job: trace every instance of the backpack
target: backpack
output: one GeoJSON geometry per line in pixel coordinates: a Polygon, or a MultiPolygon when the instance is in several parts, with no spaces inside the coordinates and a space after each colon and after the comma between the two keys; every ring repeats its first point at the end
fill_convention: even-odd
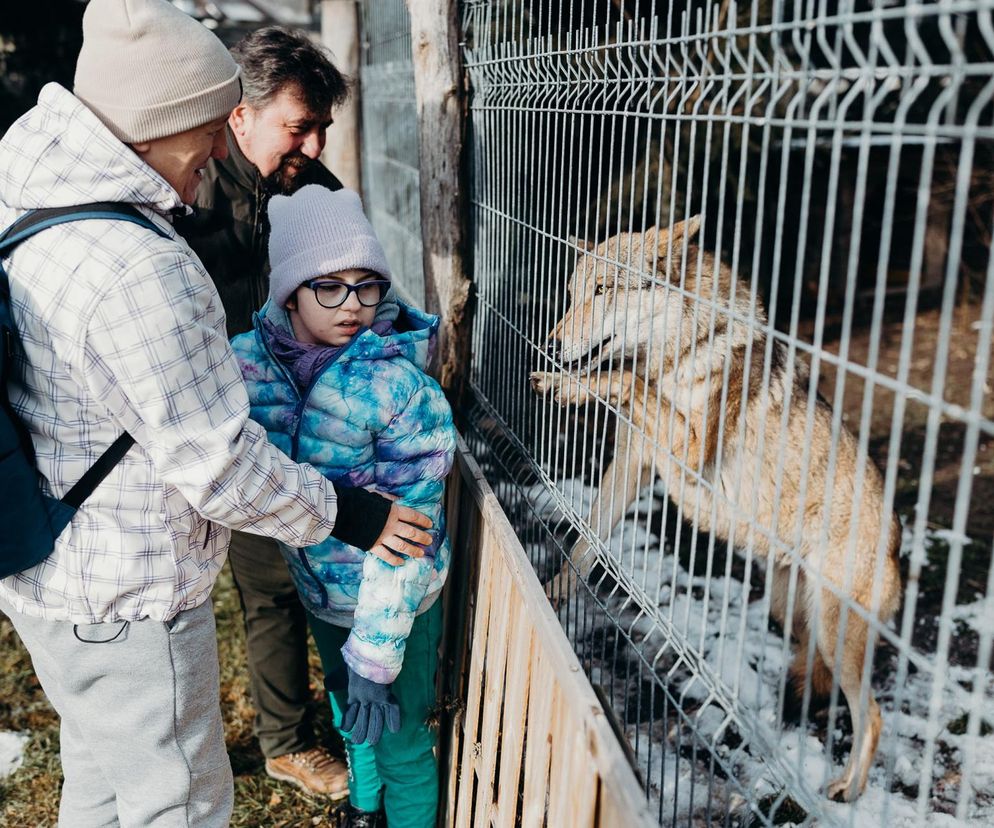
{"type": "Polygon", "coordinates": [[[13,319],[8,278],[1,261],[21,242],[44,229],[66,222],[93,219],[125,220],[146,227],[167,239],[169,235],[131,206],[115,203],[96,203],[87,205],[29,211],[0,234],[0,350],[0,539],[0,578],[13,575],[39,563],[51,554],[57,537],[70,522],[81,505],[133,445],[135,440],[125,431],[60,500],[43,494],[29,433],[11,406],[7,388],[11,376],[14,353],[18,338],[13,319]]]}

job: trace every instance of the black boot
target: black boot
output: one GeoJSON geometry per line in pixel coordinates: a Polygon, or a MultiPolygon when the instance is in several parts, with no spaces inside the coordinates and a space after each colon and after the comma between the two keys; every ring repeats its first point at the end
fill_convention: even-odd
{"type": "Polygon", "coordinates": [[[383,808],[373,812],[363,811],[355,808],[350,805],[347,808],[345,823],[343,823],[343,828],[387,828],[386,818],[383,808]]]}

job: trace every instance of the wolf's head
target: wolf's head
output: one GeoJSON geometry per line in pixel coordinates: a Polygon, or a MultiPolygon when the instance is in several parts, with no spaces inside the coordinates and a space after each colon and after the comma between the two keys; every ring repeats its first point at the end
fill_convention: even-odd
{"type": "Polygon", "coordinates": [[[549,349],[557,352],[564,363],[599,362],[613,357],[622,359],[645,355],[652,359],[673,360],[673,354],[646,354],[649,348],[663,349],[665,343],[690,343],[694,330],[685,309],[685,294],[678,291],[681,284],[686,292],[694,292],[691,284],[703,279],[711,281],[715,267],[712,256],[707,256],[699,269],[697,237],[702,223],[699,215],[672,226],[672,230],[651,228],[641,233],[621,233],[596,246],[580,244],[586,251],[579,259],[569,281],[570,306],[549,335],[549,349]]]}

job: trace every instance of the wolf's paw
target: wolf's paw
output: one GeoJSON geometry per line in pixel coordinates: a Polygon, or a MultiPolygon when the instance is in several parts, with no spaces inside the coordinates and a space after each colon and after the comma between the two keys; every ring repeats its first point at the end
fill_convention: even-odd
{"type": "Polygon", "coordinates": [[[549,372],[537,371],[530,373],[529,378],[530,383],[534,392],[539,395],[546,395],[557,385],[556,374],[549,372]]]}
{"type": "Polygon", "coordinates": [[[580,385],[577,379],[567,374],[539,371],[530,373],[530,383],[536,394],[543,396],[549,396],[557,403],[561,405],[573,405],[584,401],[587,395],[580,385]]]}
{"type": "Polygon", "coordinates": [[[828,799],[839,802],[853,802],[858,798],[861,792],[854,783],[854,774],[845,772],[842,776],[830,782],[826,789],[826,795],[828,799]]]}

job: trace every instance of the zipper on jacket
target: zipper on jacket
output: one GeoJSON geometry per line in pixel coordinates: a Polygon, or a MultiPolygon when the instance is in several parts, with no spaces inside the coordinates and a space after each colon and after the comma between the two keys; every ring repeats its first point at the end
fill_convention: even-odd
{"type": "Polygon", "coordinates": [[[257,320],[256,331],[258,338],[270,359],[276,364],[298,397],[298,403],[294,411],[294,429],[291,438],[291,449],[290,458],[298,462],[299,442],[304,408],[311,393],[323,374],[349,351],[353,345],[368,328],[361,327],[347,347],[334,357],[326,362],[321,369],[311,380],[302,394],[289,372],[277,358],[270,348],[263,331],[261,317],[256,313],[257,320]]]}
{"type": "MultiPolygon", "coordinates": [[[[290,458],[294,461],[298,461],[299,443],[304,408],[311,393],[323,374],[345,354],[366,330],[365,326],[359,330],[347,347],[332,359],[328,360],[311,380],[302,394],[286,367],[276,357],[269,345],[263,330],[261,317],[257,311],[255,317],[256,335],[267,355],[277,367],[298,396],[298,402],[294,414],[294,429],[292,437],[290,458]]],[[[314,582],[321,596],[321,609],[327,609],[330,603],[326,587],[314,571],[306,555],[305,548],[296,547],[297,555],[309,575],[314,582]]]]}
{"type": "MultiPolygon", "coordinates": [[[[252,246],[255,261],[264,261],[268,263],[268,251],[266,250],[264,226],[264,198],[265,194],[261,185],[259,174],[257,170],[254,177],[252,239],[252,246]]],[[[251,290],[254,304],[259,308],[265,300],[266,294],[265,283],[266,277],[261,268],[253,274],[253,283],[251,290]]]]}
{"type": "MultiPolygon", "coordinates": [[[[276,366],[300,400],[295,411],[296,420],[290,459],[296,460],[301,413],[306,396],[302,397],[296,383],[292,378],[283,364],[276,358],[269,345],[264,334],[260,315],[257,311],[254,315],[255,331],[258,341],[270,359],[276,366]]],[[[297,555],[321,596],[321,608],[326,609],[330,603],[326,588],[314,571],[307,557],[303,547],[295,547],[297,555]]],[[[313,384],[308,389],[308,394],[313,384]]]]}
{"type": "Polygon", "coordinates": [[[299,440],[302,427],[304,409],[307,401],[313,389],[321,377],[336,360],[336,359],[329,360],[312,379],[300,397],[295,413],[295,427],[291,445],[291,459],[297,461],[297,457],[299,450],[299,440]]]}

